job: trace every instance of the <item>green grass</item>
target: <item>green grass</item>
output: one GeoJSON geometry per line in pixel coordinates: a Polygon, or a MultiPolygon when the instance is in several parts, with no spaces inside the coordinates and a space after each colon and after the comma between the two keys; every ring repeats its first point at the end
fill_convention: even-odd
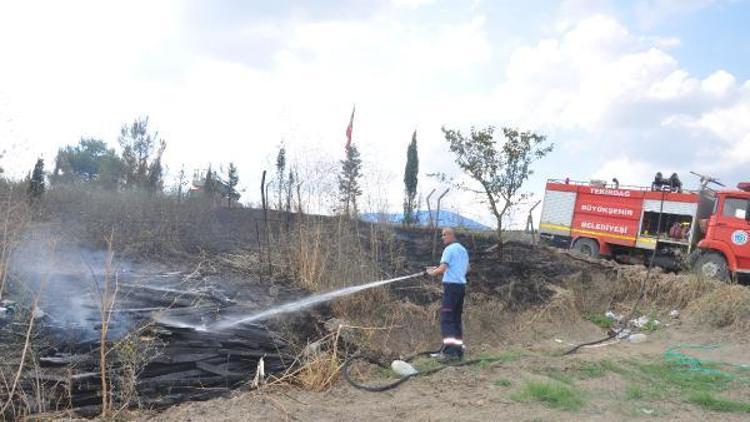
{"type": "Polygon", "coordinates": [[[502,378],[494,382],[494,385],[502,387],[509,387],[513,384],[512,383],[509,379],[505,378],[502,378]]]}
{"type": "Polygon", "coordinates": [[[486,369],[496,363],[506,363],[518,361],[524,354],[523,350],[510,349],[499,352],[489,353],[483,353],[472,359],[479,360],[473,365],[481,369],[486,369]]]}
{"type": "Polygon", "coordinates": [[[422,356],[415,359],[411,363],[412,366],[421,372],[427,371],[445,365],[437,360],[430,357],[422,356]]]}
{"type": "Polygon", "coordinates": [[[575,379],[581,379],[581,380],[604,377],[609,372],[623,374],[626,370],[607,359],[599,361],[583,361],[575,363],[572,367],[567,370],[562,370],[558,368],[543,368],[535,371],[535,372],[566,384],[572,384],[575,379]]]}
{"type": "Polygon", "coordinates": [[[750,413],[750,403],[746,403],[720,397],[716,397],[708,392],[696,392],[689,395],[688,402],[702,407],[708,410],[721,412],[742,413],[750,413]]]}
{"type": "Polygon", "coordinates": [[[692,371],[678,366],[662,363],[654,364],[646,363],[638,365],[638,369],[646,379],[645,381],[651,383],[654,387],[673,388],[685,391],[718,391],[725,390],[733,378],[720,374],[708,373],[696,371],[692,371]]]}
{"type": "Polygon", "coordinates": [[[568,373],[560,369],[556,368],[545,368],[536,372],[546,376],[561,383],[571,385],[573,384],[573,377],[568,373]]]}
{"type": "Polygon", "coordinates": [[[578,377],[583,379],[596,378],[603,377],[610,369],[609,364],[604,364],[601,362],[592,362],[586,361],[574,367],[578,377]]]}
{"type": "Polygon", "coordinates": [[[638,400],[643,398],[644,396],[644,392],[642,388],[640,386],[636,385],[628,385],[626,389],[626,398],[629,400],[638,400]]]}
{"type": "Polygon", "coordinates": [[[614,319],[603,314],[590,314],[585,318],[594,324],[602,328],[607,329],[611,328],[614,324],[615,320],[614,319]]]}
{"type": "Polygon", "coordinates": [[[568,411],[578,411],[585,405],[585,399],[583,393],[579,390],[572,386],[554,382],[528,381],[521,390],[511,395],[511,399],[522,402],[539,402],[547,407],[555,409],[560,409],[568,411]]]}

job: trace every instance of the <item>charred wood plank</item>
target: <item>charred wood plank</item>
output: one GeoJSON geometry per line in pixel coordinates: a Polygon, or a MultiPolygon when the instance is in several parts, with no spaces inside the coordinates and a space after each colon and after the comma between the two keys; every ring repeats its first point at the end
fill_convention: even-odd
{"type": "Polygon", "coordinates": [[[241,372],[233,371],[228,369],[228,365],[215,365],[205,362],[196,362],[196,367],[200,369],[215,375],[226,377],[248,377],[251,371],[241,372]]]}
{"type": "Polygon", "coordinates": [[[63,353],[51,356],[41,357],[39,358],[40,366],[45,367],[54,367],[74,365],[79,365],[85,363],[93,363],[93,357],[89,354],[73,354],[63,353]]]}
{"type": "Polygon", "coordinates": [[[220,354],[232,356],[250,357],[261,358],[259,357],[274,358],[278,359],[282,356],[277,353],[273,353],[262,350],[233,349],[218,349],[216,353],[220,354]]]}

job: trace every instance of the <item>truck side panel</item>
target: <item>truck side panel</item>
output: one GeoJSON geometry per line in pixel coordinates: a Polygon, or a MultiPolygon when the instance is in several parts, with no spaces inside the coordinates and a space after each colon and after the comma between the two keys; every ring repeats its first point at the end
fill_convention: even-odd
{"type": "MultiPolygon", "coordinates": [[[[663,214],[672,214],[683,215],[693,217],[695,216],[697,209],[697,202],[681,202],[666,200],[665,199],[663,207],[663,214]]],[[[649,199],[644,200],[644,211],[649,212],[659,212],[661,208],[661,200],[649,199]]]]}
{"type": "Polygon", "coordinates": [[[573,236],[577,236],[599,238],[602,242],[631,247],[635,246],[642,209],[643,199],[643,193],[638,191],[613,189],[606,189],[587,187],[580,187],[576,204],[576,210],[573,221],[573,236]]]}
{"type": "Polygon", "coordinates": [[[553,190],[548,188],[545,193],[540,224],[540,233],[563,236],[571,236],[571,228],[575,206],[576,198],[576,191],[571,191],[553,190]]]}
{"type": "Polygon", "coordinates": [[[575,237],[584,237],[597,238],[604,242],[624,246],[635,246],[636,235],[638,228],[638,220],[618,219],[608,218],[594,215],[582,214],[576,214],[574,218],[572,232],[575,237]]]}

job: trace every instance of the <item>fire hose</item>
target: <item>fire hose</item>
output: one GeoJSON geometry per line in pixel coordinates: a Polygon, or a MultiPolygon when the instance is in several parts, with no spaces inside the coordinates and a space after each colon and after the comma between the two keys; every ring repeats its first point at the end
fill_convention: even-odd
{"type": "MultiPolygon", "coordinates": [[[[368,356],[360,353],[356,353],[345,360],[342,369],[344,379],[352,386],[359,389],[372,392],[383,392],[397,387],[414,377],[430,375],[449,367],[467,366],[483,362],[490,362],[498,361],[501,359],[475,359],[448,363],[422,371],[415,371],[387,384],[369,385],[361,383],[353,379],[350,372],[352,363],[356,361],[365,361],[384,369],[390,367],[375,356],[368,356]]],[[[646,287],[651,277],[657,251],[656,246],[650,257],[646,275],[640,287],[639,295],[627,320],[631,319],[638,310],[645,296],[646,287]]],[[[625,326],[612,331],[608,336],[594,341],[579,344],[562,354],[564,355],[572,354],[584,347],[602,343],[618,336],[622,333],[625,326]]],[[[656,240],[658,246],[659,234],[658,229],[661,225],[665,198],[665,194],[663,191],[657,222],[657,235],[656,240]]],[[[401,360],[409,362],[420,356],[431,355],[442,350],[417,352],[401,360]]]]}
{"type": "MultiPolygon", "coordinates": [[[[660,234],[659,229],[661,225],[663,213],[665,197],[665,191],[662,192],[660,207],[657,222],[657,228],[656,245],[650,257],[646,275],[640,287],[639,295],[628,317],[623,320],[626,321],[630,321],[635,315],[639,308],[641,303],[645,296],[646,288],[648,281],[650,280],[657,250],[660,234]]],[[[593,341],[579,344],[562,354],[567,355],[572,354],[584,347],[599,344],[619,336],[625,328],[625,325],[616,330],[612,330],[606,337],[593,341]]]]}
{"type": "MultiPolygon", "coordinates": [[[[357,381],[353,378],[350,372],[352,363],[356,361],[364,361],[375,365],[384,369],[391,368],[387,364],[375,357],[356,353],[346,359],[343,365],[342,370],[343,377],[349,384],[358,389],[371,392],[383,392],[397,387],[414,377],[431,375],[449,367],[455,367],[468,366],[481,363],[491,363],[503,360],[501,357],[495,358],[481,358],[449,362],[442,365],[421,371],[416,371],[410,374],[402,376],[396,380],[386,384],[372,385],[364,384],[357,381]]],[[[425,356],[438,353],[442,350],[440,349],[432,351],[425,351],[416,353],[401,359],[405,362],[409,362],[420,356],[425,356]]]]}

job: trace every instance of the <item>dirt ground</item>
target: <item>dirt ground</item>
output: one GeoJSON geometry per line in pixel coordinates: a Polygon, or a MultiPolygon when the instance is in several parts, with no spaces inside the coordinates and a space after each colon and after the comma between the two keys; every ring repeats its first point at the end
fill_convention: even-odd
{"type": "MultiPolygon", "coordinates": [[[[382,393],[374,393],[357,390],[341,379],[331,390],[319,393],[308,392],[292,387],[275,387],[259,391],[237,393],[231,398],[182,404],[161,413],[138,416],[139,421],[211,421],[274,420],[317,421],[326,420],[369,421],[374,420],[465,421],[511,420],[526,421],[581,420],[606,421],[648,418],[687,421],[712,420],[746,421],[749,415],[711,411],[686,402],[675,390],[655,397],[629,397],[629,386],[638,383],[615,368],[629,368],[627,362],[659,363],[663,360],[662,354],[668,347],[686,343],[723,345],[711,353],[711,359],[750,364],[750,355],[746,354],[747,339],[720,332],[708,333],[693,326],[676,321],[670,326],[651,335],[646,343],[637,344],[622,342],[602,347],[585,349],[572,356],[553,356],[553,352],[563,350],[563,346],[551,339],[524,349],[513,349],[507,360],[482,367],[447,368],[431,376],[414,378],[397,389],[382,393]],[[555,377],[555,373],[575,380],[571,383],[582,392],[585,403],[579,411],[571,411],[551,408],[542,403],[518,401],[514,395],[525,381],[555,377]],[[577,374],[577,370],[600,362],[607,362],[613,366],[610,371],[577,374]]],[[[750,401],[750,389],[745,385],[742,390],[730,393],[735,399],[750,401]]],[[[469,340],[470,348],[477,342],[469,340]]]]}

